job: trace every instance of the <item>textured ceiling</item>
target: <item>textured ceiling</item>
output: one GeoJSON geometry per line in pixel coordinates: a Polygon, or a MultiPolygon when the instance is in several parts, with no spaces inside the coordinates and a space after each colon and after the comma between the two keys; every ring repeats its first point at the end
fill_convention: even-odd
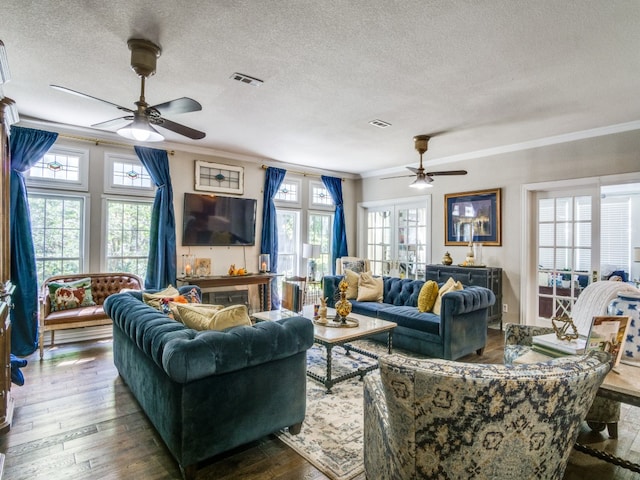
{"type": "Polygon", "coordinates": [[[3,86],[5,95],[16,100],[21,117],[86,127],[121,115],[115,107],[50,89],[49,84],[59,84],[133,109],[139,94],[139,81],[129,66],[130,54],[126,42],[131,37],[150,39],[163,47],[156,74],[147,81],[146,98],[152,105],[186,95],[199,101],[204,110],[167,118],[206,132],[206,138],[195,142],[161,129],[167,141],[323,169],[365,175],[418,163],[412,140],[413,135],[437,133],[425,157],[427,164],[445,163],[446,158],[468,158],[455,166],[476,161],[469,153],[632,122],[640,120],[639,84],[640,70],[640,2],[635,0],[534,1],[514,0],[321,0],[190,1],[158,0],[41,1],[5,0],[0,8],[0,38],[6,46],[13,81],[3,86]],[[235,71],[264,80],[259,88],[230,80],[235,71]],[[376,118],[392,124],[384,130],[367,124],[376,118]]]}

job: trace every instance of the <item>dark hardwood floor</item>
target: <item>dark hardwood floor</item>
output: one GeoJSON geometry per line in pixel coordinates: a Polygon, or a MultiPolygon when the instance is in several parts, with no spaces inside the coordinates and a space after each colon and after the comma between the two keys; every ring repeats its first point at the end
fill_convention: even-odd
{"type": "MultiPolygon", "coordinates": [[[[112,361],[111,341],[97,341],[65,345],[46,352],[45,359],[40,363],[37,353],[28,357],[29,363],[23,370],[27,382],[21,387],[13,386],[12,393],[15,400],[15,412],[11,430],[0,437],[0,451],[6,454],[2,480],[138,479],[153,480],[181,478],[177,465],[119,377],[112,361]]],[[[196,479],[297,480],[318,480],[327,478],[274,436],[269,436],[215,458],[200,466],[196,479]]],[[[608,440],[606,435],[589,433],[587,426],[581,436],[583,440],[640,463],[640,409],[624,406],[619,440],[608,440]]],[[[575,452],[564,480],[638,479],[637,474],[575,452]]],[[[483,355],[465,357],[465,361],[493,363],[502,361],[502,332],[490,329],[490,341],[483,355]]],[[[365,480],[364,474],[355,480],[365,480]]]]}

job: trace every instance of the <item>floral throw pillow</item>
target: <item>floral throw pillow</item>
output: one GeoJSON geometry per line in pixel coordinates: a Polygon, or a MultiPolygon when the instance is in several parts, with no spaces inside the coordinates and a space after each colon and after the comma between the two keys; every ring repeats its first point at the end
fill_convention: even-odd
{"type": "Polygon", "coordinates": [[[53,282],[48,284],[51,306],[51,311],[59,311],[76,308],[96,305],[93,299],[91,288],[91,278],[87,277],[82,279],[76,280],[72,282],[53,282]]]}

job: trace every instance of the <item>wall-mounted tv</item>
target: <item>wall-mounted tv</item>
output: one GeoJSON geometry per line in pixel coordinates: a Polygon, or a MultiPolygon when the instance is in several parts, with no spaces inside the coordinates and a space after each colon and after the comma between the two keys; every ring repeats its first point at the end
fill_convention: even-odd
{"type": "Polygon", "coordinates": [[[210,194],[200,194],[184,193],[183,230],[182,246],[251,246],[255,244],[256,205],[256,200],[252,199],[222,196],[210,194]]]}

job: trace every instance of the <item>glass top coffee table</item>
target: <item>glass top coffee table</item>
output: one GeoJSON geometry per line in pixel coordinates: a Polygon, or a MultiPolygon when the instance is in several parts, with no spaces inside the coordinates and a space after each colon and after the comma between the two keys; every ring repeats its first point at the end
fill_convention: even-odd
{"type": "MultiPolygon", "coordinates": [[[[328,321],[327,325],[321,325],[314,321],[314,342],[325,347],[327,361],[325,377],[307,369],[307,376],[323,384],[327,388],[327,393],[331,393],[331,389],[335,384],[358,376],[362,379],[366,373],[378,368],[378,364],[359,367],[358,369],[336,377],[332,377],[332,351],[335,346],[341,346],[349,356],[351,350],[374,359],[378,358],[378,354],[353,346],[350,342],[365,339],[383,333],[387,334],[387,352],[392,354],[392,338],[393,330],[397,325],[396,323],[357,314],[350,314],[348,318],[356,322],[357,326],[340,327],[331,320],[335,315],[335,310],[329,308],[327,314],[328,321]]],[[[313,320],[313,304],[303,307],[303,312],[299,314],[284,310],[276,310],[254,313],[253,317],[260,321],[273,321],[288,317],[301,315],[313,320]]]]}

